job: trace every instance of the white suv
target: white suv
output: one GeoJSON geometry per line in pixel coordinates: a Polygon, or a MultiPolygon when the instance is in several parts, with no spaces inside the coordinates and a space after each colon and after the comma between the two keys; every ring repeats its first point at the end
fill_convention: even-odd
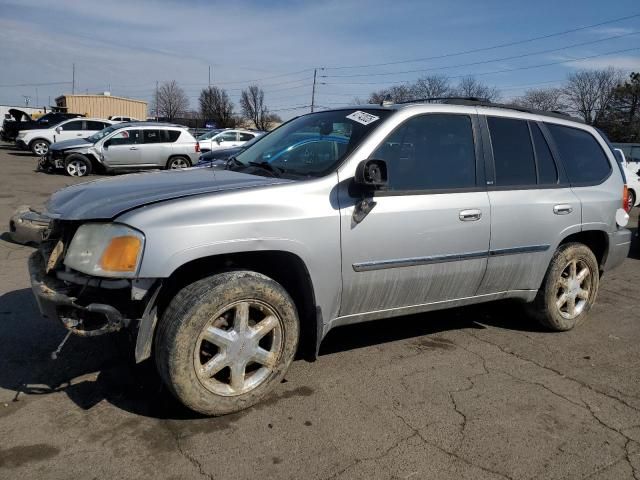
{"type": "Polygon", "coordinates": [[[43,156],[47,154],[50,145],[57,142],[74,139],[85,138],[113,124],[113,122],[109,120],[94,118],[74,118],[69,119],[49,128],[28,130],[20,131],[16,140],[16,145],[20,148],[31,150],[36,156],[43,156]]]}
{"type": "Polygon", "coordinates": [[[213,130],[198,137],[198,141],[202,152],[206,152],[221,149],[240,146],[261,134],[263,132],[257,132],[239,129],[224,129],[220,130],[213,130]]]}

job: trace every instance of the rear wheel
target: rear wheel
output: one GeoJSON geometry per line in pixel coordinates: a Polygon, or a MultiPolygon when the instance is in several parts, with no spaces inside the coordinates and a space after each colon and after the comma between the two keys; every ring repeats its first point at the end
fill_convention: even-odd
{"type": "Polygon", "coordinates": [[[185,157],[179,156],[177,157],[172,157],[167,163],[167,169],[180,169],[187,168],[191,166],[191,162],[185,157]]]}
{"type": "Polygon", "coordinates": [[[185,287],[174,297],[161,319],[156,339],[156,361],[158,370],[163,380],[178,399],[191,409],[207,415],[220,415],[234,412],[250,407],[276,387],[285,374],[297,349],[299,330],[298,316],[292,299],[280,284],[261,274],[247,271],[236,271],[211,276],[185,287]]]}
{"type": "Polygon", "coordinates": [[[636,195],[634,191],[632,190],[628,190],[627,205],[627,210],[630,211],[635,205],[636,199],[636,195]]]}
{"type": "Polygon", "coordinates": [[[599,269],[597,261],[592,251],[586,246],[580,243],[569,243],[560,246],[553,256],[542,286],[532,306],[532,313],[541,323],[552,330],[561,331],[569,330],[584,321],[595,301],[599,285],[599,269]]]}
{"type": "Polygon", "coordinates": [[[43,139],[37,139],[33,141],[29,144],[30,149],[34,155],[40,156],[40,157],[45,155],[48,153],[49,145],[50,145],[48,141],[43,139]]]}
{"type": "Polygon", "coordinates": [[[92,170],[92,165],[90,159],[83,155],[79,154],[70,154],[65,160],[65,172],[70,176],[81,177],[86,176],[90,174],[92,170]]]}

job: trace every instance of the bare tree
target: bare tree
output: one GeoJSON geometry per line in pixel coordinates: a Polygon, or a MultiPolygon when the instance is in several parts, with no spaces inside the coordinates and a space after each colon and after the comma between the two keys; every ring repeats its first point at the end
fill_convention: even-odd
{"type": "Polygon", "coordinates": [[[611,67],[610,68],[597,70],[583,70],[569,75],[567,84],[564,89],[564,93],[570,106],[578,113],[579,113],[587,124],[595,124],[603,117],[614,96],[615,88],[621,82],[622,78],[620,72],[611,67]]]}
{"type": "Polygon", "coordinates": [[[243,117],[252,122],[257,129],[262,130],[268,130],[273,121],[273,117],[269,112],[264,102],[264,91],[256,85],[252,85],[241,92],[240,104],[243,117]]]}
{"type": "Polygon", "coordinates": [[[379,104],[386,100],[396,102],[409,101],[414,97],[410,86],[402,85],[396,85],[371,93],[368,102],[372,104],[379,104]]]}
{"type": "Polygon", "coordinates": [[[474,97],[492,102],[498,101],[501,96],[500,91],[495,87],[489,86],[478,80],[473,76],[469,75],[461,78],[457,86],[453,91],[455,95],[463,97],[474,97]]]}
{"type": "Polygon", "coordinates": [[[213,120],[216,124],[216,126],[221,128],[228,127],[233,127],[237,125],[237,120],[233,113],[234,107],[225,90],[214,86],[210,86],[202,90],[199,97],[200,111],[202,116],[206,119],[213,120]]]}
{"type": "Polygon", "coordinates": [[[183,114],[189,107],[189,101],[185,92],[178,84],[175,79],[161,84],[155,93],[151,105],[151,110],[157,112],[157,116],[164,118],[171,121],[183,114]]]}
{"type": "Polygon", "coordinates": [[[514,103],[521,106],[537,110],[552,111],[560,111],[566,108],[566,105],[563,101],[563,89],[553,87],[551,88],[528,89],[522,96],[515,99],[514,103]]]}
{"type": "Polygon", "coordinates": [[[453,90],[450,84],[448,77],[436,74],[435,75],[425,76],[418,79],[411,87],[411,92],[414,99],[444,97],[451,96],[453,90]]]}

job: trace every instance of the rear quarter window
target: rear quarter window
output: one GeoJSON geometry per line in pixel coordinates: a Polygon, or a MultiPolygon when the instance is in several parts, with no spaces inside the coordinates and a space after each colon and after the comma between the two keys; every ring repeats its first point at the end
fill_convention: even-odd
{"type": "Polygon", "coordinates": [[[552,135],[568,177],[571,184],[580,185],[590,185],[599,184],[607,178],[611,171],[611,166],[607,157],[599,143],[592,134],[584,130],[565,126],[547,123],[546,126],[552,135]]]}
{"type": "Polygon", "coordinates": [[[168,134],[169,142],[175,142],[180,137],[181,133],[179,130],[168,130],[167,132],[168,134]]]}

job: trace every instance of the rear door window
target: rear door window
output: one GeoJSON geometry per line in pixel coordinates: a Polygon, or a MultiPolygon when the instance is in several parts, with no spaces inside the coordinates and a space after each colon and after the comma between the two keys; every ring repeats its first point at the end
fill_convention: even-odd
{"type": "Polygon", "coordinates": [[[517,119],[498,117],[487,117],[493,151],[495,170],[495,185],[500,186],[528,186],[537,184],[536,168],[528,125],[526,121],[517,119]]]}
{"type": "Polygon", "coordinates": [[[587,131],[580,129],[547,123],[546,125],[552,135],[570,182],[577,185],[594,184],[600,183],[610,175],[611,167],[609,161],[597,140],[587,131]]]}
{"type": "Polygon", "coordinates": [[[147,129],[142,131],[143,133],[143,142],[146,144],[160,143],[165,142],[164,135],[162,135],[162,131],[155,129],[147,129]]]}
{"type": "Polygon", "coordinates": [[[95,121],[86,121],[86,130],[97,131],[101,130],[105,128],[105,124],[101,122],[95,121]]]}
{"type": "Polygon", "coordinates": [[[255,137],[251,134],[245,133],[239,133],[239,137],[240,141],[249,141],[253,139],[255,137]]]}
{"type": "Polygon", "coordinates": [[[83,124],[86,122],[82,121],[72,121],[62,125],[63,130],[68,131],[78,131],[83,130],[83,124]]]}

